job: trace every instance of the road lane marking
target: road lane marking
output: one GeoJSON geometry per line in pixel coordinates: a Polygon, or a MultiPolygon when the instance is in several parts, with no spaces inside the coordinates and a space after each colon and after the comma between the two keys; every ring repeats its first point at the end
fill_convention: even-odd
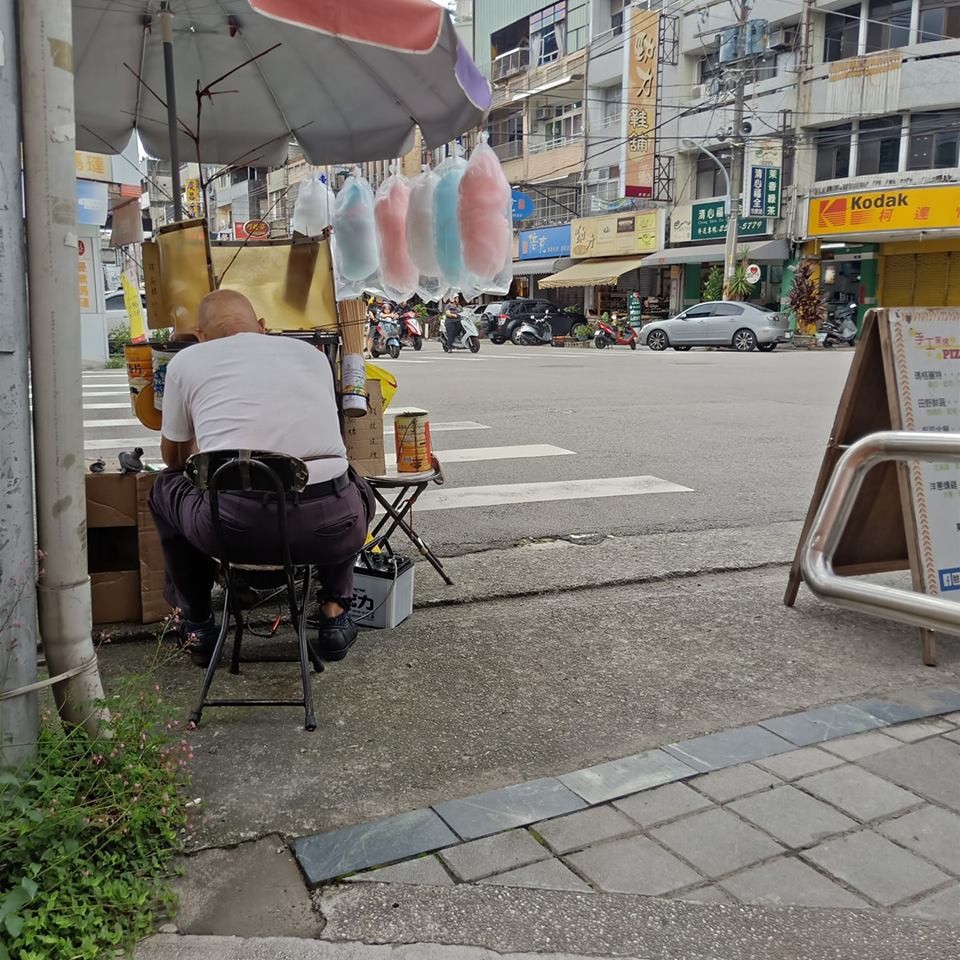
{"type": "Polygon", "coordinates": [[[694,492],[689,488],[652,476],[555,481],[436,489],[431,487],[417,502],[416,511],[429,511],[570,500],[580,500],[671,493],[694,492]]]}
{"type": "MultiPolygon", "coordinates": [[[[443,466],[454,463],[481,462],[514,459],[525,459],[561,456],[576,456],[575,452],[547,444],[522,445],[475,448],[466,448],[451,450],[438,450],[434,451],[443,466]]],[[[396,455],[388,454],[386,458],[388,468],[396,466],[396,455]]]]}

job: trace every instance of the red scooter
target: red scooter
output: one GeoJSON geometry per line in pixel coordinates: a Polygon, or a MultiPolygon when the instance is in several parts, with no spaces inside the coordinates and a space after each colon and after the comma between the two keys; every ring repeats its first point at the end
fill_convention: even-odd
{"type": "Polygon", "coordinates": [[[402,315],[401,341],[403,346],[412,346],[415,351],[419,351],[422,349],[423,339],[421,326],[415,312],[411,310],[407,310],[402,315]]]}
{"type": "Polygon", "coordinates": [[[602,320],[597,322],[597,328],[594,339],[595,348],[603,349],[610,345],[624,345],[635,351],[637,344],[637,331],[632,326],[628,328],[629,332],[625,334],[611,324],[602,320]]]}

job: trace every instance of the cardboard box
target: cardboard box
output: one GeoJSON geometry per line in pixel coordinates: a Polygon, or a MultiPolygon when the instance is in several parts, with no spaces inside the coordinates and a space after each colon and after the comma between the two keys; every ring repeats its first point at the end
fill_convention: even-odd
{"type": "Polygon", "coordinates": [[[367,383],[369,398],[369,409],[366,417],[344,418],[343,435],[349,461],[356,471],[363,476],[374,476],[383,475],[386,471],[382,392],[378,381],[372,380],[367,383]]]}
{"type": "Polygon", "coordinates": [[[159,539],[147,501],[156,473],[126,475],[105,473],[86,475],[87,534],[88,538],[88,570],[90,574],[94,623],[105,623],[135,621],[150,623],[160,621],[170,610],[163,599],[164,565],[159,539]]]}

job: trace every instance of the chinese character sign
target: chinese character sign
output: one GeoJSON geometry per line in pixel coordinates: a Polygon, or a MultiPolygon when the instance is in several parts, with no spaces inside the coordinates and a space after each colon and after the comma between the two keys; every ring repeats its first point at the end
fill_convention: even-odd
{"type": "MultiPolygon", "coordinates": [[[[719,200],[692,204],[691,212],[690,240],[722,240],[726,238],[728,221],[725,211],[725,201],[719,200]]],[[[764,217],[749,216],[740,218],[738,222],[738,233],[739,237],[763,236],[771,232],[768,220],[764,217]]]]}
{"type": "Polygon", "coordinates": [[[777,167],[770,167],[752,166],[750,170],[749,189],[749,201],[748,212],[750,216],[777,218],[780,214],[781,184],[781,169],[777,167]]]}
{"type": "Polygon", "coordinates": [[[81,313],[87,313],[96,312],[96,291],[94,273],[94,258],[90,238],[85,238],[77,240],[77,245],[79,260],[79,297],[81,313]]]}
{"type": "Polygon", "coordinates": [[[625,73],[627,80],[625,111],[626,116],[624,178],[624,196],[650,198],[653,194],[654,163],[657,119],[657,79],[660,27],[660,17],[658,13],[632,8],[629,38],[624,47],[626,60],[625,73]]]}
{"type": "MultiPolygon", "coordinates": [[[[960,310],[947,308],[926,310],[894,310],[888,312],[896,371],[898,400],[904,429],[919,432],[960,432],[960,310]]],[[[960,463],[922,463],[908,464],[924,584],[926,592],[960,602],[960,463]]]]}
{"type": "Polygon", "coordinates": [[[185,205],[188,215],[193,218],[199,218],[202,214],[202,208],[200,182],[198,178],[191,178],[186,180],[185,187],[185,205]]]}

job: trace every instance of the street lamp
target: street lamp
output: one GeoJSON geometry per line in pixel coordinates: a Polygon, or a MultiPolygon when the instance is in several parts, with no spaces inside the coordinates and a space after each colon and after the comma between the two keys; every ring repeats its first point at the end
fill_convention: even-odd
{"type": "Polygon", "coordinates": [[[683,138],[680,145],[689,150],[697,150],[712,160],[721,170],[727,190],[727,194],[725,202],[725,212],[728,219],[724,261],[724,297],[726,297],[731,283],[735,277],[736,269],[736,252],[738,236],[739,196],[734,194],[734,186],[729,173],[724,165],[717,156],[701,144],[689,138],[683,138]]]}

